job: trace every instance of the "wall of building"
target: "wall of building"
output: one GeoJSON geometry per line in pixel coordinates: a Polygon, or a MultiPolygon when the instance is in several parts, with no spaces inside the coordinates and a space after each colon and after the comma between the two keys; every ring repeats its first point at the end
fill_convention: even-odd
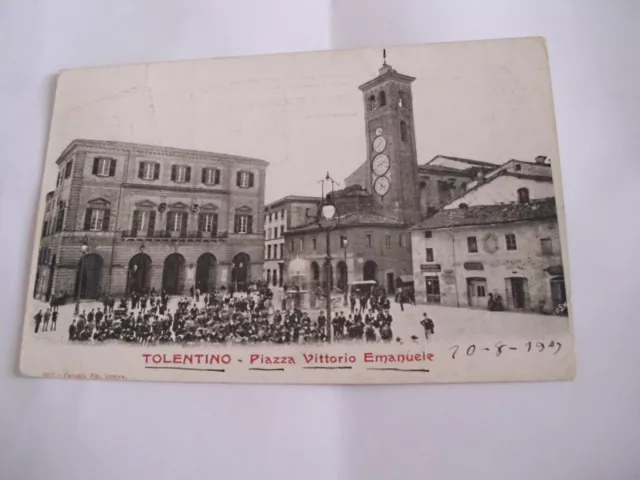
{"type": "MultiPolygon", "coordinates": [[[[407,231],[399,228],[357,226],[348,228],[338,228],[331,231],[330,238],[334,286],[337,284],[338,263],[345,261],[345,252],[349,282],[363,280],[364,266],[367,261],[374,261],[377,266],[376,280],[382,285],[386,286],[387,273],[393,273],[395,277],[402,275],[411,275],[411,237],[407,231]],[[340,247],[340,237],[346,235],[348,244],[346,250],[340,247]],[[390,234],[390,246],[386,244],[386,234],[390,234]],[[404,236],[404,247],[400,246],[400,235],[404,236]],[[367,235],[371,235],[372,243],[370,248],[368,244],[367,235]]],[[[307,288],[312,280],[311,264],[315,261],[319,265],[322,279],[324,275],[323,269],[326,252],[326,233],[321,231],[296,234],[291,233],[286,236],[285,252],[287,257],[286,278],[287,283],[307,288]],[[314,237],[316,241],[316,249],[312,247],[314,237]]]]}
{"type": "Polygon", "coordinates": [[[429,171],[423,167],[420,172],[420,203],[421,213],[423,217],[431,216],[438,209],[442,206],[463,193],[464,193],[466,184],[470,181],[469,177],[457,175],[448,175],[442,172],[429,171]]]}
{"type": "Polygon", "coordinates": [[[528,309],[550,312],[552,308],[550,279],[554,276],[544,270],[550,267],[558,267],[562,265],[560,240],[557,221],[537,221],[498,225],[487,227],[464,227],[447,230],[432,230],[432,238],[425,238],[424,231],[412,231],[414,281],[417,300],[422,303],[426,303],[426,286],[425,275],[439,277],[442,305],[468,307],[467,278],[485,278],[487,282],[487,292],[498,292],[503,298],[505,308],[509,306],[505,279],[512,277],[526,278],[528,283],[528,309]],[[507,250],[505,234],[515,233],[517,250],[507,250]],[[478,253],[469,253],[467,239],[471,236],[476,236],[478,248],[478,253]],[[543,253],[541,243],[542,238],[551,238],[552,253],[543,253]],[[426,248],[432,248],[434,255],[433,262],[426,262],[426,248]],[[496,241],[497,249],[493,252],[492,240],[488,235],[493,235],[496,241]],[[482,270],[478,270],[478,264],[482,264],[482,270]]]}
{"type": "Polygon", "coordinates": [[[518,188],[528,188],[530,200],[553,197],[554,193],[553,183],[549,180],[537,180],[503,175],[492,180],[486,186],[492,187],[487,189],[484,185],[470,191],[444,207],[446,209],[453,209],[458,208],[461,203],[467,203],[469,206],[514,203],[518,203],[518,188]]]}
{"type": "MultiPolygon", "coordinates": [[[[98,255],[103,260],[98,283],[102,291],[120,294],[125,291],[130,260],[144,243],[144,251],[152,260],[151,286],[161,290],[164,261],[169,254],[178,253],[185,257],[186,274],[185,291],[195,280],[195,268],[198,258],[205,253],[212,253],[217,259],[216,282],[219,286],[231,282],[230,266],[235,255],[243,252],[250,256],[249,279],[257,279],[262,277],[264,242],[263,232],[264,186],[266,179],[266,162],[214,154],[172,153],[158,153],[157,149],[125,144],[112,144],[107,147],[81,145],[65,154],[58,162],[59,170],[63,172],[69,160],[73,162],[72,175],[61,182],[51,196],[52,210],[46,216],[53,224],[57,201],[64,200],[67,205],[63,232],[44,237],[41,241],[56,257],[54,268],[49,272],[53,277],[53,293],[66,292],[71,295],[75,290],[78,267],[82,257],[81,246],[84,238],[88,239],[88,255],[98,255]],[[157,207],[164,202],[169,206],[179,202],[185,205],[189,216],[188,231],[196,231],[199,210],[191,211],[194,205],[205,206],[218,214],[218,232],[230,232],[226,239],[167,238],[145,238],[145,231],[136,240],[122,234],[124,230],[131,230],[134,211],[140,201],[156,211],[155,232],[166,229],[166,212],[160,212],[157,207]],[[111,211],[108,231],[84,232],[86,210],[96,203],[111,211]],[[240,207],[249,208],[253,217],[253,234],[234,234],[234,213],[240,207]],[[96,156],[105,156],[116,160],[115,175],[108,178],[92,175],[93,160],[96,156]],[[160,179],[153,181],[138,179],[139,162],[144,160],[158,162],[160,166],[160,179]],[[171,164],[191,165],[191,182],[178,184],[171,180],[171,164]],[[212,187],[201,183],[201,170],[205,167],[221,168],[220,185],[212,187]],[[241,188],[236,185],[236,174],[240,169],[254,173],[254,187],[241,188]]],[[[38,268],[42,276],[49,267],[42,265],[38,268]]]]}

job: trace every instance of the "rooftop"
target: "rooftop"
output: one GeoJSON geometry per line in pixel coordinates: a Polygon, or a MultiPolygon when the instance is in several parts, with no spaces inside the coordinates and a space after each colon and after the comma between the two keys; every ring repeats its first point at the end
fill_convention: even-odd
{"type": "Polygon", "coordinates": [[[317,204],[321,202],[321,198],[319,197],[308,196],[288,195],[265,205],[265,210],[268,210],[274,207],[285,204],[290,203],[313,203],[317,204]]]}
{"type": "Polygon", "coordinates": [[[410,230],[428,230],[458,227],[487,225],[556,218],[557,214],[555,200],[552,196],[544,199],[534,200],[529,203],[517,203],[474,206],[464,206],[455,209],[441,210],[432,217],[423,221],[415,226],[410,230]]]}
{"type": "Polygon", "coordinates": [[[287,233],[298,233],[309,232],[325,228],[329,226],[336,228],[355,226],[378,226],[401,227],[405,225],[400,219],[371,212],[352,212],[341,216],[338,220],[334,219],[330,221],[321,220],[320,225],[313,223],[290,229],[287,233]]]}
{"type": "Polygon", "coordinates": [[[480,167],[484,167],[492,169],[498,168],[500,166],[498,164],[482,161],[469,159],[458,157],[442,155],[437,155],[425,163],[421,164],[420,167],[425,166],[445,166],[439,164],[444,161],[450,161],[445,163],[461,163],[466,164],[470,166],[480,167]]]}
{"type": "Polygon", "coordinates": [[[75,139],[67,146],[56,161],[59,165],[75,148],[93,148],[105,150],[125,151],[137,151],[146,155],[169,155],[178,156],[186,158],[213,158],[248,163],[261,166],[267,166],[269,163],[265,160],[229,154],[203,151],[170,147],[127,142],[85,139],[75,139]]]}

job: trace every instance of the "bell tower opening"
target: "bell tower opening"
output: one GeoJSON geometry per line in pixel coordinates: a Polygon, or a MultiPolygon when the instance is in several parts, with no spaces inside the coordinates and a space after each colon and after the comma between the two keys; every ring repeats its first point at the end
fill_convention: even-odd
{"type": "Polygon", "coordinates": [[[413,107],[411,85],[415,78],[398,72],[386,62],[386,49],[383,53],[383,64],[376,77],[358,87],[362,92],[365,105],[365,122],[369,168],[366,181],[366,188],[372,193],[386,215],[397,218],[408,224],[420,222],[420,194],[416,144],[415,143],[413,107]]]}

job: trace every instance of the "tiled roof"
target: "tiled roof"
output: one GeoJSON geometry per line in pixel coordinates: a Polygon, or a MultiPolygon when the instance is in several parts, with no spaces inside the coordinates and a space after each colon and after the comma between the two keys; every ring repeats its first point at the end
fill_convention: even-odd
{"type": "Polygon", "coordinates": [[[290,229],[287,233],[299,233],[317,230],[321,228],[323,229],[328,226],[342,228],[340,227],[359,226],[381,226],[400,227],[405,225],[401,220],[394,217],[387,216],[373,212],[353,212],[341,216],[337,223],[335,219],[330,221],[321,220],[320,225],[313,223],[290,229]]]}
{"type": "Polygon", "coordinates": [[[538,200],[534,200],[529,203],[517,203],[490,205],[472,206],[454,209],[441,210],[432,217],[423,221],[412,228],[412,230],[425,230],[469,226],[498,224],[557,217],[555,199],[551,197],[538,200]]]}

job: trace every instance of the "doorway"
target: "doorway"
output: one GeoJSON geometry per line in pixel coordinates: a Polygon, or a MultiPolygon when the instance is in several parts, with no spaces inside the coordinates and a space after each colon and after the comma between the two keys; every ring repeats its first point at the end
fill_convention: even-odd
{"type": "Polygon", "coordinates": [[[100,291],[100,282],[103,264],[103,260],[101,256],[97,254],[89,254],[80,260],[80,261],[76,277],[76,286],[75,290],[79,295],[80,298],[98,298],[100,291]]]}
{"type": "Polygon", "coordinates": [[[467,290],[468,302],[470,307],[476,307],[487,308],[488,302],[487,287],[487,283],[485,278],[467,278],[467,290]]]}
{"type": "Polygon", "coordinates": [[[515,309],[523,309],[527,308],[528,288],[527,279],[519,277],[506,278],[507,296],[510,306],[515,309]]]}
{"type": "Polygon", "coordinates": [[[440,304],[441,300],[440,288],[439,279],[437,276],[425,276],[426,292],[426,299],[428,304],[440,304]]]}
{"type": "Polygon", "coordinates": [[[363,272],[363,280],[366,281],[371,281],[369,280],[377,281],[377,264],[373,261],[368,261],[364,263],[363,272]]]}
{"type": "Polygon", "coordinates": [[[552,278],[550,282],[551,290],[551,294],[552,302],[554,310],[559,306],[564,304],[567,301],[565,284],[563,276],[552,278]]]}
{"type": "Polygon", "coordinates": [[[210,293],[215,290],[216,276],[216,258],[212,253],[206,252],[199,257],[197,261],[196,272],[196,288],[200,290],[203,293],[210,293]]]}
{"type": "Polygon", "coordinates": [[[146,292],[149,290],[151,277],[151,258],[146,254],[142,253],[138,253],[131,258],[129,263],[127,291],[129,294],[134,292],[139,293],[146,292]]]}
{"type": "Polygon", "coordinates": [[[246,291],[248,284],[249,278],[250,258],[248,254],[244,253],[239,253],[233,258],[231,275],[232,285],[235,291],[246,291]]]}
{"type": "Polygon", "coordinates": [[[391,295],[395,294],[395,277],[393,272],[390,272],[386,274],[386,285],[387,293],[391,295]]]}
{"type": "Polygon", "coordinates": [[[177,253],[170,254],[165,260],[163,271],[163,280],[162,285],[163,289],[167,294],[172,295],[181,294],[184,288],[185,276],[185,259],[181,254],[177,253]]]}

